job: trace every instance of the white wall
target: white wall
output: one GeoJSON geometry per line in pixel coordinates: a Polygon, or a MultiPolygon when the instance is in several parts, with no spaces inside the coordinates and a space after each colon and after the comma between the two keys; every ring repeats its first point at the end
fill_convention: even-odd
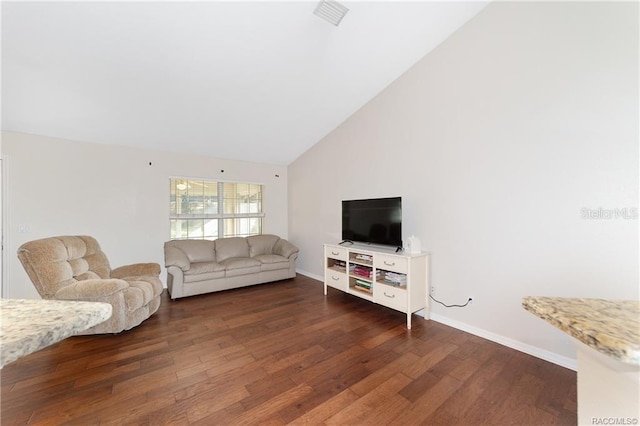
{"type": "MultiPolygon", "coordinates": [[[[163,266],[163,243],[169,239],[169,176],[196,177],[265,184],[265,213],[264,232],[287,236],[287,167],[252,163],[72,141],[23,134],[3,132],[2,154],[6,180],[5,209],[7,226],[5,243],[7,272],[4,297],[15,298],[39,298],[16,256],[17,248],[26,241],[50,236],[87,234],[95,237],[109,257],[112,267],[138,262],[157,262],[163,266]],[[29,232],[18,232],[26,226],[29,232]]],[[[166,273],[163,268],[162,280],[166,283],[166,273]]]]}
{"type": "Polygon", "coordinates": [[[322,243],[340,241],[340,203],[341,199],[403,196],[403,236],[417,235],[431,255],[432,281],[438,299],[450,304],[462,303],[472,296],[475,304],[464,309],[446,308],[432,302],[432,311],[436,319],[575,369],[575,349],[567,336],[521,308],[521,298],[528,295],[638,299],[638,219],[586,220],[581,209],[636,209],[638,205],[638,71],[638,3],[546,2],[501,2],[492,4],[289,167],[289,235],[302,246],[298,269],[316,277],[322,276],[322,243]]]}

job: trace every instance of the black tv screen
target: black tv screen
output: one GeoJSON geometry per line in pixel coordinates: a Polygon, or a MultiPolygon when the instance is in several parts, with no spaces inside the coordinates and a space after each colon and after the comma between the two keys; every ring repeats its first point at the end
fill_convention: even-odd
{"type": "Polygon", "coordinates": [[[353,200],[342,200],[342,240],[347,241],[402,247],[402,206],[401,197],[353,200]]]}

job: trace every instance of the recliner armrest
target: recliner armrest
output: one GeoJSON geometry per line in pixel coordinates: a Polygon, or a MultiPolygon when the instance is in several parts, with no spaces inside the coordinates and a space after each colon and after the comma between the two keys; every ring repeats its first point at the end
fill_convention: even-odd
{"type": "Polygon", "coordinates": [[[85,300],[90,301],[103,298],[127,289],[129,285],[126,281],[119,279],[87,279],[66,286],[58,290],[55,294],[55,298],[61,300],[85,300]]]}
{"type": "Polygon", "coordinates": [[[279,239],[276,243],[273,249],[273,253],[282,256],[286,258],[290,258],[294,254],[299,252],[299,248],[294,245],[288,241],[284,239],[279,239]]]}
{"type": "Polygon", "coordinates": [[[165,260],[165,267],[175,266],[185,271],[189,270],[191,266],[190,260],[185,253],[181,250],[175,247],[170,246],[165,244],[164,250],[165,260]]]}
{"type": "Polygon", "coordinates": [[[110,273],[111,278],[117,278],[122,279],[128,277],[151,276],[159,276],[161,271],[159,263],[140,263],[136,264],[125,265],[114,269],[110,273]]]}

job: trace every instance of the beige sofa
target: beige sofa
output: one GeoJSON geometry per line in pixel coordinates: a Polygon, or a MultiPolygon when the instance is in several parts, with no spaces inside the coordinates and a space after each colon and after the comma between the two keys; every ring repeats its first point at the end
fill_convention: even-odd
{"type": "Polygon", "coordinates": [[[107,257],[94,237],[88,236],[58,236],[31,241],[23,244],[18,250],[18,257],[42,299],[101,302],[112,304],[112,314],[109,319],[79,334],[119,333],[139,325],[157,311],[160,305],[163,286],[159,278],[160,268],[159,263],[142,263],[123,266],[112,270],[107,257]]]}
{"type": "Polygon", "coordinates": [[[167,286],[172,299],[264,283],[295,277],[295,261],[298,256],[299,249],[291,243],[275,235],[264,234],[255,236],[222,238],[213,241],[205,240],[172,240],[164,243],[165,264],[167,271],[167,286]]]}

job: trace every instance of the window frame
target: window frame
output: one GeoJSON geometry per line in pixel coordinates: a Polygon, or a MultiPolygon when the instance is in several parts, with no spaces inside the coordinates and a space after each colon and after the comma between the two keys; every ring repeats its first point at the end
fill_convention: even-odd
{"type": "MultiPolygon", "coordinates": [[[[169,176],[169,235],[172,240],[202,239],[213,240],[225,237],[259,235],[263,233],[265,216],[264,209],[264,201],[265,187],[264,183],[225,180],[195,177],[169,176]],[[206,184],[216,183],[215,201],[217,205],[217,213],[177,213],[174,202],[177,207],[178,200],[177,196],[178,184],[174,181],[185,181],[188,186],[190,182],[206,184]],[[257,204],[259,208],[257,212],[248,212],[240,213],[236,211],[238,206],[249,204],[233,202],[233,212],[229,212],[228,205],[230,200],[238,200],[238,185],[249,185],[248,192],[251,196],[253,186],[259,187],[257,204]],[[173,222],[187,221],[190,220],[203,221],[202,232],[198,235],[190,235],[187,227],[187,234],[183,236],[174,231],[173,222]],[[243,224],[238,224],[237,219],[258,220],[258,232],[238,232],[238,228],[242,228],[243,224]],[[204,225],[207,220],[217,220],[217,236],[207,235],[204,225]],[[225,196],[225,188],[229,185],[234,185],[235,190],[232,197],[225,196]],[[233,221],[235,232],[230,232],[225,225],[229,220],[233,221]]],[[[203,204],[205,199],[205,194],[203,189],[203,204]]],[[[192,187],[187,186],[186,191],[192,187]]],[[[252,227],[250,222],[247,226],[252,227]]]]}

